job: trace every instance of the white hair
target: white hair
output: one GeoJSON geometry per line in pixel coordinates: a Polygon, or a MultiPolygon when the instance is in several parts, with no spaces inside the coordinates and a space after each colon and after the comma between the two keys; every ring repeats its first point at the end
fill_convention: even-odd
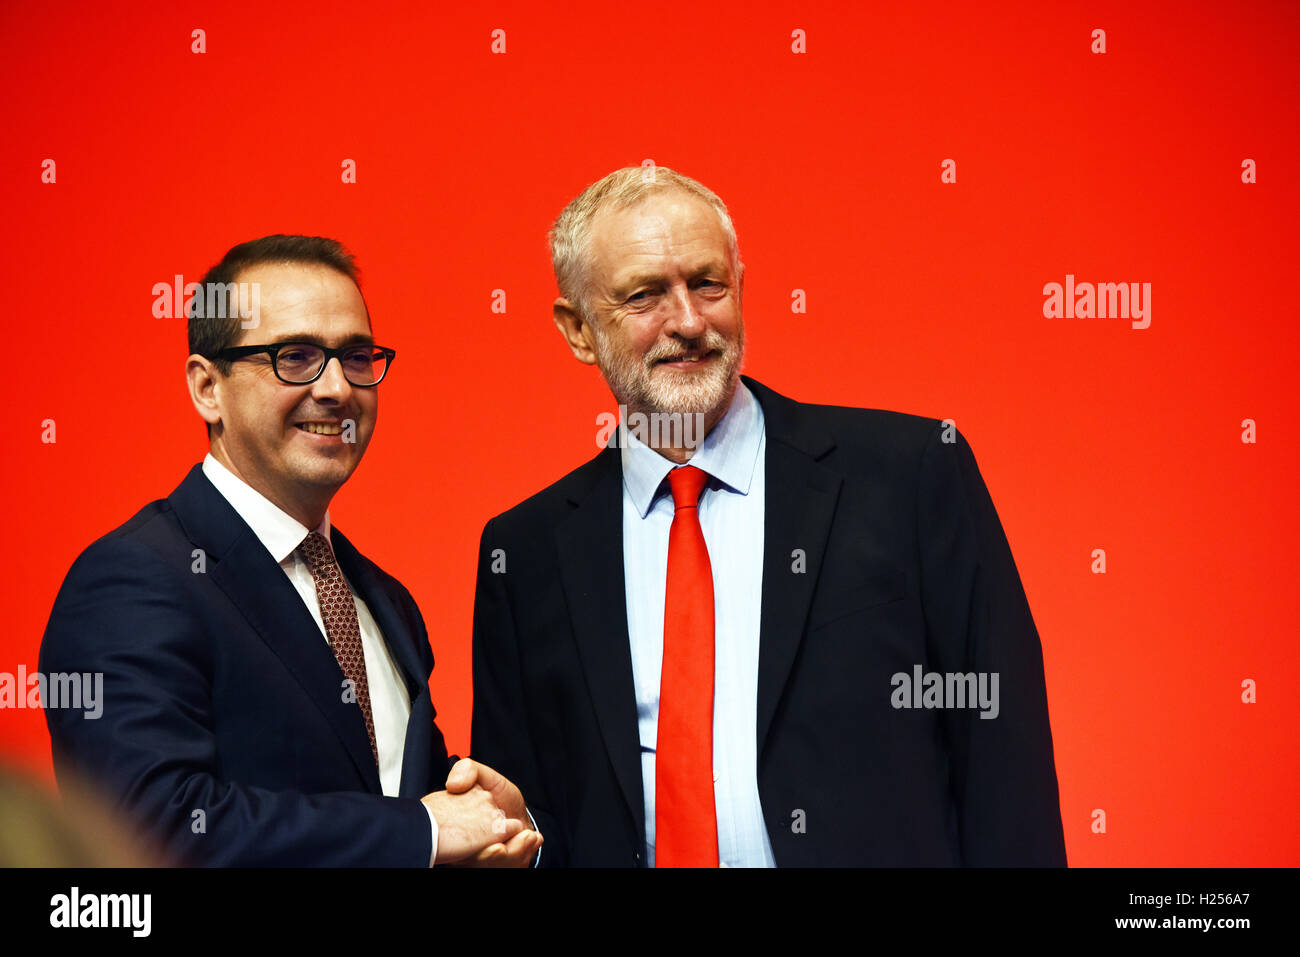
{"type": "Polygon", "coordinates": [[[663,166],[636,166],[617,170],[589,186],[566,206],[551,228],[549,235],[553,267],[560,294],[571,302],[584,319],[590,316],[587,306],[589,245],[592,225],[597,215],[606,208],[620,211],[655,193],[676,191],[693,195],[707,202],[716,212],[726,236],[734,270],[739,271],[740,261],[735,229],[726,206],[718,196],[698,181],[663,166]]]}

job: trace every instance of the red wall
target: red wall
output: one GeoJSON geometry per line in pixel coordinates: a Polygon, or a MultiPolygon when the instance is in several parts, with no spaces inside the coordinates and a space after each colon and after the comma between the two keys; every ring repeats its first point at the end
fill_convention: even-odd
{"type": "MultiPolygon", "coordinates": [[[[409,5],[230,2],[106,12],[91,4],[8,4],[0,13],[6,353],[0,578],[9,624],[0,633],[0,671],[34,670],[41,633],[60,580],[81,548],[175,486],[206,448],[184,388],[185,320],[153,317],[153,283],[198,276],[233,243],[276,231],[333,235],[356,251],[379,341],[399,350],[370,452],[331,510],[336,524],[416,595],[439,658],[432,689],[451,746],[468,748],[473,560],[483,522],[595,454],[596,415],[613,405],[596,372],[573,361],[551,323],[547,226],[573,194],[611,169],[651,159],[701,179],[730,204],[747,268],[748,373],[795,398],[952,417],[972,443],[1012,544],[1043,642],[1069,859],[1079,865],[1298,865],[1296,566],[1295,309],[1298,12],[1293,3],[899,5],[739,3],[409,5]],[[1043,286],[1072,274],[1080,281],[1152,283],[1150,328],[1115,319],[1044,318],[1043,286]],[[808,313],[791,314],[791,290],[806,290],[808,313]],[[507,314],[492,313],[492,289],[507,290],[507,314]],[[192,29],[206,30],[207,53],[191,53],[192,29]],[[957,183],[942,184],[940,163],[956,160],[957,183]],[[1257,682],[1258,703],[1241,702],[1243,679],[1257,682]],[[1106,549],[1107,573],[1091,572],[1093,549],[1106,549]],[[506,54],[490,52],[494,28],[506,30],[506,54]],[[340,182],[345,158],[357,161],[357,183],[340,182]],[[1095,28],[1106,30],[1106,53],[1089,52],[1095,28]],[[807,53],[792,53],[792,30],[806,30],[807,53]],[[42,420],[55,419],[57,442],[42,443],[42,420]],[[1242,183],[1244,159],[1256,161],[1258,183],[1242,183]],[[41,183],[44,159],[56,160],[56,183],[41,183]],[[1089,828],[1096,808],[1107,812],[1105,835],[1089,828]],[[1242,443],[1245,418],[1257,422],[1257,442],[1242,443]]],[[[0,710],[0,754],[49,778],[48,738],[40,711],[0,710]]]]}

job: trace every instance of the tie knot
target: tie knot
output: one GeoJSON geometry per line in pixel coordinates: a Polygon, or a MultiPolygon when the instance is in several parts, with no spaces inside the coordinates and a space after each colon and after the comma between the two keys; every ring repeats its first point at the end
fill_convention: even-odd
{"type": "Polygon", "coordinates": [[[327,577],[331,568],[335,563],[335,559],[329,543],[320,533],[313,531],[302,542],[299,549],[310,566],[314,574],[320,577],[327,577]]]}
{"type": "Polygon", "coordinates": [[[685,507],[697,507],[700,496],[708,480],[708,473],[698,468],[689,465],[673,469],[669,473],[669,482],[674,501],[675,510],[679,510],[685,507]]]}

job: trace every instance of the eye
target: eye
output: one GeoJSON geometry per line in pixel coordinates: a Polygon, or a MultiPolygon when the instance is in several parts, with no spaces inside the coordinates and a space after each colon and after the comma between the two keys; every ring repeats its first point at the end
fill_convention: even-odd
{"type": "Polygon", "coordinates": [[[342,360],[345,365],[357,369],[362,369],[368,367],[373,361],[374,350],[368,347],[350,350],[342,356],[342,360]]]}
{"type": "Polygon", "coordinates": [[[281,362],[294,363],[302,363],[306,361],[307,357],[305,350],[298,348],[284,349],[279,352],[278,357],[281,362]]]}

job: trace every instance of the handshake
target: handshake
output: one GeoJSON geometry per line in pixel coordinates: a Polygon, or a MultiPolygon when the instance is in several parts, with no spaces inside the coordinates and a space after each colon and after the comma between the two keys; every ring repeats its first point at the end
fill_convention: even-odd
{"type": "Polygon", "coordinates": [[[437,822],[436,864],[502,867],[527,867],[543,843],[543,836],[533,829],[522,794],[512,782],[489,767],[470,759],[461,759],[452,768],[446,781],[446,791],[431,792],[421,799],[437,822]]]}

